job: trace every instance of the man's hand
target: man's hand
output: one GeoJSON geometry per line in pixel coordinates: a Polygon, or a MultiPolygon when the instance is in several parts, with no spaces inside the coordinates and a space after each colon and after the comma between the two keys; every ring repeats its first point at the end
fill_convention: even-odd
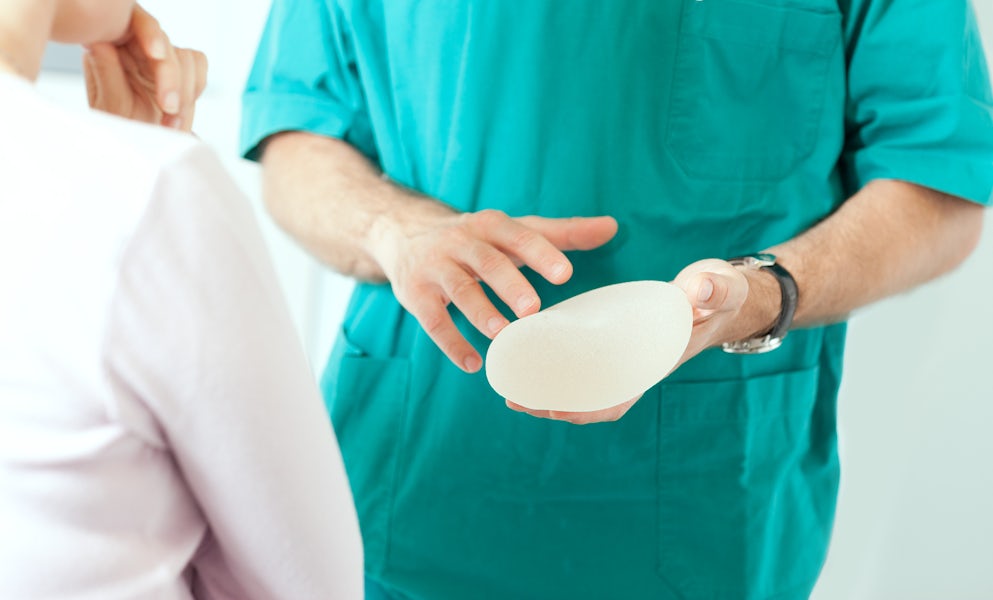
{"type": "MultiPolygon", "coordinates": [[[[771,276],[755,272],[752,286],[745,273],[724,260],[708,259],[691,264],[679,273],[673,283],[684,290],[693,308],[693,328],[687,348],[674,369],[707,348],[750,336],[762,330],[771,303],[772,309],[778,310],[778,300],[770,301],[770,293],[779,294],[775,287],[779,285],[771,276]],[[747,299],[753,300],[754,310],[744,311],[747,299]]],[[[507,400],[506,404],[511,409],[537,417],[565,421],[576,424],[618,421],[641,397],[614,407],[595,412],[570,412],[531,410],[507,400]]]]}
{"type": "Polygon", "coordinates": [[[424,199],[415,217],[408,215],[400,222],[390,220],[377,233],[378,260],[398,300],[419,322],[431,338],[453,363],[466,372],[476,372],[482,367],[482,357],[457,329],[446,308],[452,302],[480,332],[491,339],[509,323],[487,297],[480,283],[486,283],[517,317],[533,314],[540,309],[540,298],[518,267],[526,265],[555,285],[564,283],[572,276],[572,265],[562,251],[594,249],[608,242],[617,232],[617,222],[611,217],[556,219],[536,217],[513,218],[494,210],[460,214],[438,203],[424,199]]]}
{"type": "Polygon", "coordinates": [[[90,107],[127,118],[186,131],[192,129],[196,101],[206,85],[207,61],[203,54],[195,50],[174,48],[156,20],[136,4],[128,33],[118,42],[93,44],[84,58],[84,69],[90,107]]]}
{"type": "Polygon", "coordinates": [[[779,298],[778,283],[773,276],[756,271],[742,271],[726,261],[717,259],[706,259],[694,263],[685,268],[678,274],[673,283],[684,290],[693,308],[693,329],[687,348],[674,370],[704,350],[724,343],[752,337],[761,331],[770,329],[778,312],[779,298]],[[745,311],[745,305],[748,300],[753,310],[745,311]]]}

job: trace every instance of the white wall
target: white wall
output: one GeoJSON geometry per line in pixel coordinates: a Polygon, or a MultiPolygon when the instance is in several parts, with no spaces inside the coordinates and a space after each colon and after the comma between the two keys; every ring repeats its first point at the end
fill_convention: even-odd
{"type": "MultiPolygon", "coordinates": [[[[353,285],[350,281],[323,268],[306,254],[267,217],[261,201],[258,166],[238,158],[238,134],[240,123],[240,95],[254,56],[254,51],[269,9],[269,0],[222,0],[210,2],[191,0],[146,0],[140,3],[158,19],[176,46],[197,48],[207,54],[209,65],[209,83],[198,105],[194,129],[197,135],[216,149],[256,209],[260,225],[268,243],[295,322],[316,373],[321,372],[353,285]]],[[[39,80],[39,87],[45,94],[70,108],[85,108],[85,90],[78,74],[46,72],[39,80]]],[[[61,69],[66,59],[60,56],[57,66],[61,69]]]]}
{"type": "Polygon", "coordinates": [[[237,142],[240,123],[240,97],[270,5],[269,0],[219,0],[208,2],[193,0],[146,0],[141,3],[158,18],[176,45],[197,48],[207,54],[210,68],[208,89],[199,105],[194,129],[200,137],[214,146],[226,161],[257,209],[260,223],[272,250],[274,261],[287,293],[287,299],[316,373],[322,370],[352,288],[351,282],[323,268],[307,255],[266,217],[261,201],[257,165],[237,159],[237,142]]]}
{"type": "MultiPolygon", "coordinates": [[[[993,598],[993,437],[989,431],[993,422],[993,224],[993,210],[986,214],[987,232],[978,251],[962,269],[926,287],[860,311],[852,320],[845,378],[840,403],[840,431],[843,477],[837,524],[828,564],[814,597],[820,600],[896,599],[907,600],[945,598],[960,600],[993,598]]],[[[267,0],[199,2],[195,0],[147,0],[144,4],[157,15],[177,43],[203,49],[211,59],[211,82],[198,111],[196,131],[222,154],[255,205],[300,331],[317,371],[322,367],[352,284],[316,265],[266,218],[260,202],[257,167],[235,159],[239,115],[239,96],[268,7],[267,0]]],[[[84,101],[78,77],[44,75],[41,89],[66,104],[80,106],[84,101]]],[[[987,42],[993,42],[993,0],[977,0],[987,42]]]]}
{"type": "MultiPolygon", "coordinates": [[[[209,84],[198,104],[194,129],[198,136],[215,148],[252,202],[259,217],[259,223],[268,242],[294,318],[316,374],[322,370],[352,287],[351,281],[325,270],[306,254],[267,217],[261,202],[258,165],[237,158],[240,119],[240,95],[254,56],[255,47],[269,9],[269,0],[222,0],[207,2],[192,0],[146,0],[140,3],[159,20],[175,45],[198,48],[207,54],[209,65],[209,84]]],[[[44,72],[38,83],[43,92],[69,107],[85,107],[85,92],[78,75],[44,72]]]]}

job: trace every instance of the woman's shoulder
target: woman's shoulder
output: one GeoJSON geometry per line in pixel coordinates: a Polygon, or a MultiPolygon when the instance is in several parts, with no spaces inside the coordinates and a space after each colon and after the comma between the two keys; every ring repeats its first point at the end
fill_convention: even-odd
{"type": "MultiPolygon", "coordinates": [[[[159,126],[136,122],[96,111],[90,111],[82,116],[80,126],[91,130],[91,135],[99,140],[103,156],[137,167],[149,176],[157,177],[159,172],[185,160],[188,155],[209,152],[205,144],[193,135],[172,130],[159,126]]],[[[115,169],[113,161],[107,161],[102,167],[111,170],[115,169]]]]}

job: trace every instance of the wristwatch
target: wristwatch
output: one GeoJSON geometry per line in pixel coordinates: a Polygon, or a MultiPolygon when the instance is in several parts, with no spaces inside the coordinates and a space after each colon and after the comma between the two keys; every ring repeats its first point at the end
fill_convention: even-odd
{"type": "Polygon", "coordinates": [[[730,259],[727,261],[733,265],[755,270],[764,270],[775,276],[781,288],[781,304],[780,313],[773,327],[766,333],[757,337],[723,344],[722,349],[726,352],[734,354],[756,354],[768,352],[779,347],[791,327],[798,301],[798,287],[792,275],[781,265],[777,263],[777,256],[766,253],[760,253],[730,259]]]}

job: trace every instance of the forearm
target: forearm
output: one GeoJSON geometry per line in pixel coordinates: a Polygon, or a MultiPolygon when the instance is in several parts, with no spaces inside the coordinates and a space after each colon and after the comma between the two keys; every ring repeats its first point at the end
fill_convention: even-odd
{"type": "MultiPolygon", "coordinates": [[[[880,180],[871,183],[845,203],[831,216],[798,237],[769,249],[794,276],[799,286],[799,302],[794,321],[795,326],[802,327],[838,321],[857,308],[924,283],[953,269],[967,257],[977,244],[982,226],[982,207],[923,187],[899,181],[880,180]]],[[[761,309],[746,303],[746,312],[756,323],[771,323],[779,309],[778,293],[769,295],[766,288],[761,309]]],[[[767,288],[776,284],[771,277],[764,277],[758,285],[767,288]]]]}
{"type": "Polygon", "coordinates": [[[343,141],[301,132],[288,132],[275,135],[266,142],[263,155],[264,173],[264,196],[267,208],[277,223],[319,260],[341,273],[370,281],[382,281],[386,279],[381,261],[374,249],[377,234],[389,219],[416,219],[419,214],[454,213],[447,206],[391,183],[358,151],[343,141]]]}

